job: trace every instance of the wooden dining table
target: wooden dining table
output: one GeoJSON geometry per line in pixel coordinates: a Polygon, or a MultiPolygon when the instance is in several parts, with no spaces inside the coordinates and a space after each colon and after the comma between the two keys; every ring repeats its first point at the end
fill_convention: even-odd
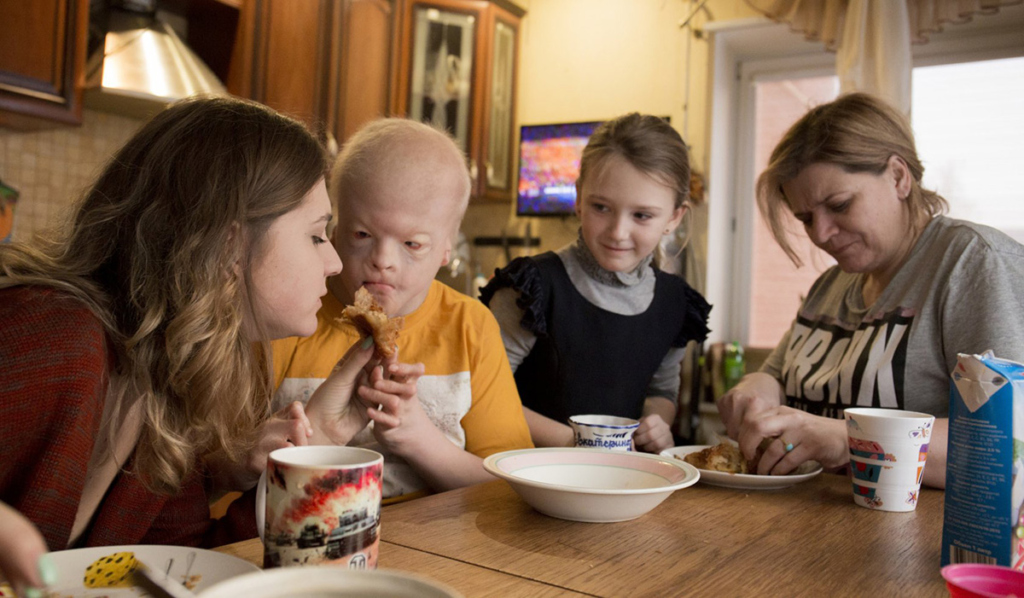
{"type": "MultiPolygon", "coordinates": [[[[531,509],[505,481],[495,481],[384,507],[382,512],[379,568],[411,572],[447,584],[468,598],[480,596],[862,596],[948,596],[939,571],[944,492],[923,487],[916,511],[901,513],[876,511],[854,505],[850,481],[844,475],[822,474],[807,481],[779,490],[742,490],[698,484],[676,492],[650,512],[635,520],[616,523],[584,523],[551,518],[531,509]]],[[[256,538],[217,549],[262,564],[262,546],[256,538]]]]}

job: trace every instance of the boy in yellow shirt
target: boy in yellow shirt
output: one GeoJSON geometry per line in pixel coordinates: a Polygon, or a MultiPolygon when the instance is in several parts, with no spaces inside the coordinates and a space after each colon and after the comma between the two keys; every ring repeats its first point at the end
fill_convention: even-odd
{"type": "MultiPolygon", "coordinates": [[[[337,321],[345,304],[352,304],[355,291],[364,286],[391,316],[405,316],[405,323],[398,340],[398,358],[404,363],[423,363],[423,373],[416,382],[416,396],[366,408],[371,423],[348,444],[375,449],[385,455],[384,496],[386,503],[494,479],[482,468],[482,458],[497,452],[533,446],[496,320],[483,304],[433,279],[449,260],[453,240],[469,202],[470,180],[463,154],[448,135],[419,122],[392,118],[369,122],[346,143],[333,168],[329,190],[340,217],[331,239],[341,258],[344,270],[328,280],[329,291],[318,314],[318,329],[311,337],[283,339],[272,344],[276,388],[275,411],[295,400],[305,403],[345,352],[360,338],[353,326],[337,321]]],[[[410,368],[390,364],[388,373],[408,373],[410,368]]]]}

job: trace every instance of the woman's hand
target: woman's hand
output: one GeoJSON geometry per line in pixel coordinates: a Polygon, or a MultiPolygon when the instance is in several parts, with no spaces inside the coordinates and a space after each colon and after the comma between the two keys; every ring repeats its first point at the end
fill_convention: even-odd
{"type": "Polygon", "coordinates": [[[740,427],[738,440],[741,451],[750,460],[756,455],[758,446],[764,438],[778,437],[777,441],[769,443],[759,461],[757,473],[761,475],[782,475],[790,473],[803,463],[810,460],[818,461],[826,469],[835,469],[849,463],[846,426],[844,420],[812,415],[800,410],[784,406],[778,406],[746,419],[740,427]],[[786,450],[787,445],[792,445],[791,450],[786,450]]]}
{"type": "Polygon", "coordinates": [[[292,446],[305,446],[313,432],[312,427],[300,401],[295,401],[270,417],[261,427],[255,444],[241,463],[231,460],[222,451],[206,457],[206,464],[214,481],[214,496],[233,491],[244,492],[255,486],[266,467],[268,455],[275,450],[292,446]]]}
{"type": "Polygon", "coordinates": [[[368,386],[361,387],[358,392],[360,401],[365,405],[367,415],[374,423],[374,435],[378,442],[396,455],[405,456],[413,452],[415,448],[440,432],[424,411],[418,399],[416,383],[424,372],[424,365],[397,363],[397,353],[371,372],[368,386]],[[387,376],[383,375],[386,367],[387,376]]]}
{"type": "Polygon", "coordinates": [[[759,372],[755,372],[746,375],[731,389],[717,400],[717,406],[722,420],[725,425],[728,436],[735,440],[739,439],[741,426],[747,421],[755,418],[761,413],[782,405],[782,388],[778,381],[771,375],[759,372]]]}
{"type": "Polygon", "coordinates": [[[257,445],[250,454],[249,459],[250,470],[257,471],[256,477],[259,477],[266,465],[268,454],[274,450],[291,446],[305,446],[313,433],[312,426],[300,401],[294,401],[276,413],[262,426],[257,445]]]}
{"type": "Polygon", "coordinates": [[[345,445],[360,431],[365,428],[369,420],[365,406],[361,401],[352,399],[356,396],[357,389],[368,381],[370,369],[377,365],[373,357],[373,337],[368,337],[363,342],[354,344],[339,361],[328,378],[315,391],[306,406],[306,413],[313,431],[309,439],[309,444],[324,444],[345,445]]]}
{"type": "Polygon", "coordinates": [[[5,503],[0,502],[0,573],[14,589],[16,595],[28,598],[45,595],[39,588],[56,583],[56,570],[51,566],[46,566],[48,557],[46,542],[34,524],[16,510],[5,503]]]}

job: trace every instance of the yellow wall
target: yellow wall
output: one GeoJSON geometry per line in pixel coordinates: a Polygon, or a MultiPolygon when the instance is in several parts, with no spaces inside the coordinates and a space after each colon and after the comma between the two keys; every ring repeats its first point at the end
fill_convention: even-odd
{"type": "MultiPolygon", "coordinates": [[[[517,111],[519,124],[534,124],[608,119],[634,110],[668,117],[691,146],[693,165],[704,173],[709,113],[707,99],[708,46],[706,40],[694,36],[691,29],[680,29],[680,22],[700,3],[687,0],[516,0],[528,11],[521,29],[517,111]]],[[[575,219],[526,219],[514,217],[514,205],[471,206],[463,230],[468,237],[498,235],[504,230],[508,235],[521,235],[530,221],[533,235],[542,237],[542,250],[555,249],[575,239],[577,226],[575,219]]],[[[715,21],[755,16],[742,0],[711,0],[705,5],[715,21]]],[[[502,250],[476,247],[473,254],[486,275],[506,262],[502,250]]],[[[703,243],[702,232],[706,225],[703,210],[698,211],[693,225],[698,245],[703,243]]],[[[699,11],[691,23],[698,28],[710,20],[707,11],[699,11]]],[[[513,257],[525,252],[512,251],[513,257]]]]}

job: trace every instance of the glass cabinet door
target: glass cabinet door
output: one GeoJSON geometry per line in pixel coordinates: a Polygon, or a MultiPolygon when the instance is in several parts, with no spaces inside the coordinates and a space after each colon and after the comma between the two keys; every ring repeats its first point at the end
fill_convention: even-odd
{"type": "Polygon", "coordinates": [[[471,78],[473,70],[476,18],[472,15],[444,11],[434,8],[417,7],[414,12],[412,58],[410,82],[409,117],[448,130],[455,138],[463,151],[469,153],[471,106],[471,78]]]}
{"type": "Polygon", "coordinates": [[[494,52],[491,72],[490,93],[490,107],[486,163],[486,179],[488,188],[509,189],[511,181],[511,149],[512,139],[515,53],[516,33],[514,28],[496,19],[494,34],[494,52]]]}

